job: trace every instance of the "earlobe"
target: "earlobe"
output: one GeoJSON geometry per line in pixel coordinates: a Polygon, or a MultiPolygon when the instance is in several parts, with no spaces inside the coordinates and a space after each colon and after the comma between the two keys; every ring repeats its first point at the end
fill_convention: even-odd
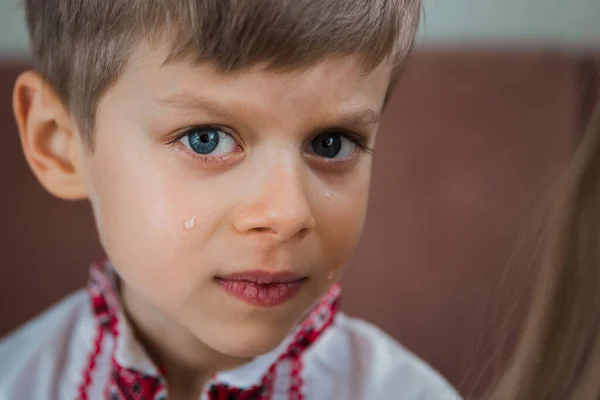
{"type": "Polygon", "coordinates": [[[86,199],[87,195],[82,173],[81,161],[83,148],[79,142],[80,138],[73,120],[63,103],[50,86],[41,76],[33,72],[29,71],[20,75],[16,81],[13,96],[13,107],[23,149],[27,161],[33,172],[43,186],[52,194],[57,197],[68,200],[86,199]]]}

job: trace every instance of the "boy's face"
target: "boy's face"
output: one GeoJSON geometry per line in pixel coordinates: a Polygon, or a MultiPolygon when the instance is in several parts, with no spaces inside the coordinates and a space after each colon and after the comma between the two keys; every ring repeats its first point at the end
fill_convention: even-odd
{"type": "Polygon", "coordinates": [[[371,156],[356,144],[355,137],[372,147],[390,77],[386,64],[365,75],[354,58],[332,58],[302,71],[276,72],[256,68],[233,75],[220,75],[210,66],[181,62],[163,65],[163,52],[141,52],[129,64],[115,85],[102,97],[97,110],[94,152],[81,148],[83,179],[96,216],[102,243],[122,279],[124,296],[133,318],[150,327],[160,325],[197,339],[218,351],[236,357],[253,357],[276,347],[319,298],[339,278],[352,255],[363,227],[370,180],[371,156]],[[227,282],[231,275],[257,271],[294,274],[282,280],[300,280],[290,284],[257,285],[227,282]]]}

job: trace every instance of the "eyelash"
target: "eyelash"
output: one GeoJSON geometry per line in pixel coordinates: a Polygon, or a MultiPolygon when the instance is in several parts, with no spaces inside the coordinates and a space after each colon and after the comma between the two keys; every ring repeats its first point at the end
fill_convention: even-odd
{"type": "MultiPolygon", "coordinates": [[[[351,141],[359,150],[368,154],[372,154],[375,150],[367,144],[368,138],[363,135],[345,129],[335,128],[324,130],[312,135],[310,139],[306,143],[307,146],[317,137],[324,134],[333,134],[341,136],[351,141]]],[[[242,149],[243,147],[237,139],[235,135],[231,134],[227,128],[217,125],[195,125],[184,129],[177,134],[173,139],[168,142],[168,145],[174,146],[184,137],[197,130],[218,130],[231,136],[242,149]]],[[[204,159],[211,158],[221,158],[223,157],[207,155],[193,154],[204,159]]]]}

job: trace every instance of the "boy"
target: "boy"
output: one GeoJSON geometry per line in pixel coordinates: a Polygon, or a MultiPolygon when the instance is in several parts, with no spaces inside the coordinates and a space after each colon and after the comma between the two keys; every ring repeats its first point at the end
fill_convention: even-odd
{"type": "Polygon", "coordinates": [[[25,155],[37,178],[49,192],[63,199],[90,199],[102,243],[111,261],[92,265],[87,293],[76,293],[4,341],[0,348],[0,375],[0,397],[12,399],[165,399],[209,399],[454,399],[458,396],[442,378],[376,328],[337,312],[338,280],[351,256],[362,229],[369,185],[372,149],[383,103],[409,50],[419,21],[419,0],[163,0],[25,0],[36,71],[23,73],[15,84],[14,106],[25,155]]]}

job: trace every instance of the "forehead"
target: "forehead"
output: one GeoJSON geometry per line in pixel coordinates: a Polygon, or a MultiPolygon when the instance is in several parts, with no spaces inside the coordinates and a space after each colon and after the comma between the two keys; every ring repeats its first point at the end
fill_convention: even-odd
{"type": "Polygon", "coordinates": [[[390,82],[391,66],[385,62],[371,71],[365,72],[362,66],[360,57],[330,57],[308,67],[288,70],[278,70],[259,65],[232,73],[219,73],[211,62],[195,63],[187,60],[165,63],[167,52],[145,49],[137,53],[130,61],[117,82],[107,95],[115,99],[135,101],[152,107],[166,104],[182,103],[186,100],[199,97],[220,104],[236,104],[249,109],[261,109],[274,112],[285,108],[300,113],[305,109],[310,109],[314,112],[341,112],[346,109],[365,108],[380,112],[390,82]]]}

